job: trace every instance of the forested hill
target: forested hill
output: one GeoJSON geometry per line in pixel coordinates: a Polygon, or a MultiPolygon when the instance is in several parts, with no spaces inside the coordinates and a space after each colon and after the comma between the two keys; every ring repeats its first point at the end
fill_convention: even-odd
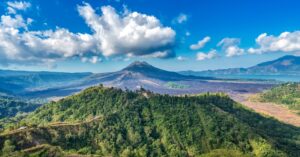
{"type": "Polygon", "coordinates": [[[286,84],[282,84],[271,89],[266,91],[260,95],[260,100],[264,102],[273,102],[279,104],[285,105],[286,106],[290,109],[295,111],[296,113],[300,115],[300,83],[284,83],[286,84]]]}
{"type": "Polygon", "coordinates": [[[248,156],[269,157],[284,156],[295,157],[300,154],[300,129],[289,125],[283,124],[273,119],[263,117],[247,109],[236,103],[227,96],[222,94],[208,94],[193,96],[174,96],[154,94],[143,90],[134,92],[98,86],[87,89],[76,95],[43,106],[19,122],[12,125],[7,124],[7,128],[0,136],[0,149],[2,149],[2,155],[15,155],[22,156],[30,154],[38,156],[49,155],[56,156],[70,154],[93,154],[101,156],[191,156],[223,156],[233,157],[248,156]]]}

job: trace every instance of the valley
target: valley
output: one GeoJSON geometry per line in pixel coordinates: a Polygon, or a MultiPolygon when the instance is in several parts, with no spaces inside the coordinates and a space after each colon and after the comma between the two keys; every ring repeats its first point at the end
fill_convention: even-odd
{"type": "Polygon", "coordinates": [[[272,117],[279,120],[279,121],[299,127],[300,127],[300,115],[298,114],[294,111],[288,108],[281,104],[277,104],[270,102],[261,102],[256,100],[250,99],[255,96],[257,95],[247,94],[241,94],[240,96],[239,94],[239,99],[235,99],[236,101],[249,108],[254,110],[254,111],[262,114],[268,117],[272,117]]]}

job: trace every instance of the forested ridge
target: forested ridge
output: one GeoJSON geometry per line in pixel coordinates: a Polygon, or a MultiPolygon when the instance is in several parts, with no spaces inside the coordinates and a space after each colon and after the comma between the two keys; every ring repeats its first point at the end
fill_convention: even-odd
{"type": "Polygon", "coordinates": [[[205,156],[211,157],[216,156],[248,156],[269,157],[284,156],[297,157],[300,153],[300,129],[289,125],[283,124],[271,118],[264,117],[247,109],[230,99],[226,94],[205,94],[193,96],[174,96],[154,94],[148,91],[142,90],[135,92],[98,86],[89,88],[78,94],[68,97],[57,102],[52,102],[41,107],[20,121],[5,125],[0,137],[0,145],[2,156],[41,156],[45,155],[62,156],[73,154],[92,154],[102,156],[205,156]]]}

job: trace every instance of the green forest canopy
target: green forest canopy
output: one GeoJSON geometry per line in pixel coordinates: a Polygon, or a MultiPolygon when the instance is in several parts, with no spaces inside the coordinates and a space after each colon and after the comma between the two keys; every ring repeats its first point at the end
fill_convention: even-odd
{"type": "Polygon", "coordinates": [[[2,155],[11,154],[25,155],[32,154],[36,155],[57,153],[55,155],[70,154],[92,154],[102,156],[207,156],[254,156],[263,157],[284,156],[297,157],[300,152],[300,129],[277,121],[271,118],[266,118],[245,108],[232,100],[225,94],[206,94],[194,96],[174,96],[154,94],[144,90],[136,92],[98,86],[89,88],[82,92],[56,102],[52,102],[41,107],[18,123],[7,124],[6,129],[0,137],[0,149],[2,149],[2,155]],[[25,126],[23,130],[16,130],[25,126]]]}

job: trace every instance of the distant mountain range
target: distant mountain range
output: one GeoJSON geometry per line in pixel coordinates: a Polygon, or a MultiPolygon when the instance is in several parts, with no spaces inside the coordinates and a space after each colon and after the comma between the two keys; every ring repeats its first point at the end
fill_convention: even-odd
{"type": "Polygon", "coordinates": [[[29,91],[49,88],[68,84],[73,83],[79,80],[92,74],[93,73],[74,73],[52,72],[47,72],[41,71],[43,72],[24,71],[2,70],[0,70],[0,95],[6,93],[4,94],[9,94],[13,95],[23,93],[27,91],[29,91]]]}
{"type": "Polygon", "coordinates": [[[132,63],[120,71],[105,73],[71,73],[49,72],[32,72],[20,71],[0,70],[0,95],[7,94],[16,95],[26,97],[47,97],[66,96],[76,92],[78,92],[88,87],[100,84],[124,89],[135,90],[143,88],[159,93],[166,94],[183,94],[207,92],[225,92],[231,94],[243,92],[258,92],[272,86],[272,83],[260,82],[256,79],[278,79],[275,77],[283,76],[289,78],[293,78],[297,81],[300,81],[300,57],[294,56],[285,56],[273,61],[265,62],[249,68],[237,68],[216,70],[212,70],[196,72],[195,71],[173,72],[160,69],[145,62],[141,62],[137,61],[132,63]]]}
{"type": "Polygon", "coordinates": [[[31,97],[47,97],[66,96],[80,91],[86,88],[97,85],[102,84],[105,86],[115,87],[123,89],[136,90],[143,88],[150,90],[157,93],[166,94],[172,94],[176,95],[181,94],[186,94],[193,93],[191,94],[206,92],[225,92],[229,94],[239,92],[257,92],[263,90],[273,85],[267,84],[248,82],[242,82],[231,81],[220,79],[216,79],[212,77],[190,76],[164,70],[155,67],[145,62],[136,61],[132,63],[128,66],[120,71],[107,73],[92,74],[77,81],[73,83],[43,90],[36,90],[27,92],[22,96],[31,97]]]}
{"type": "Polygon", "coordinates": [[[34,72],[20,71],[0,70],[0,80],[2,83],[0,86],[0,94],[2,93],[14,95],[28,96],[32,97],[47,96],[51,95],[56,96],[63,96],[68,95],[74,92],[77,92],[88,87],[100,84],[117,87],[125,89],[125,88],[133,90],[138,89],[142,87],[156,91],[168,90],[168,87],[164,85],[170,82],[176,81],[199,80],[203,80],[214,79],[208,77],[190,76],[182,75],[175,72],[166,71],[155,67],[145,62],[136,61],[131,64],[125,68],[121,70],[116,72],[102,73],[68,73],[46,72],[34,72]]]}
{"type": "Polygon", "coordinates": [[[223,69],[217,70],[197,71],[183,71],[178,73],[186,75],[203,76],[215,76],[217,77],[221,75],[230,75],[228,76],[237,75],[290,75],[294,76],[295,75],[299,75],[300,77],[300,58],[299,56],[295,56],[287,55],[272,61],[264,62],[248,68],[237,68],[223,69]]]}

